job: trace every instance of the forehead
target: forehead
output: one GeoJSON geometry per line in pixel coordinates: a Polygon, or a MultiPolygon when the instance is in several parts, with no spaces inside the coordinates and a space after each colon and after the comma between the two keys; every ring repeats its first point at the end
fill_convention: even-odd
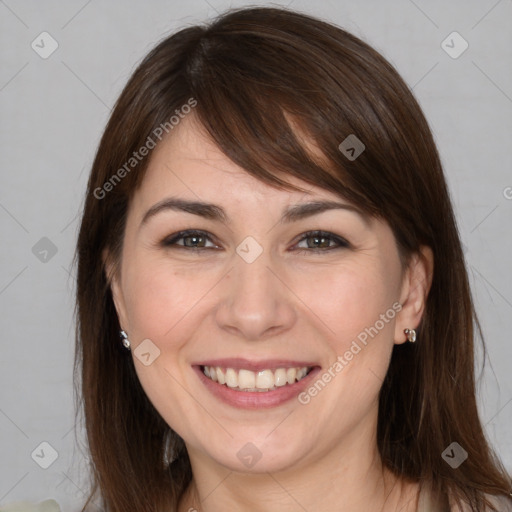
{"type": "Polygon", "coordinates": [[[148,167],[140,188],[134,199],[137,204],[152,202],[170,193],[184,196],[189,198],[239,202],[244,203],[254,200],[273,202],[296,200],[302,198],[321,197],[335,200],[340,199],[338,195],[289,175],[277,174],[281,179],[304,190],[280,189],[255,177],[228,158],[214,143],[196,119],[188,115],[172,132],[158,144],[151,155],[148,167]]]}

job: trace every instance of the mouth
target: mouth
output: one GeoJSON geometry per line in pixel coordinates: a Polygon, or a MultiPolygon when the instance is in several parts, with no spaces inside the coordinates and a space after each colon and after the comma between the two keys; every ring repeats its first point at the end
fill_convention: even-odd
{"type": "Polygon", "coordinates": [[[266,392],[273,391],[278,388],[292,385],[299,382],[309,374],[314,367],[309,366],[269,369],[265,369],[258,371],[253,371],[248,369],[224,368],[217,366],[209,366],[205,365],[200,367],[204,375],[212,381],[236,391],[243,392],[266,392]]]}
{"type": "Polygon", "coordinates": [[[315,363],[299,361],[271,360],[257,362],[239,358],[205,361],[192,365],[200,380],[211,394],[220,401],[233,407],[247,409],[265,409],[281,405],[297,397],[313,380],[315,376],[322,368],[315,363]]]}

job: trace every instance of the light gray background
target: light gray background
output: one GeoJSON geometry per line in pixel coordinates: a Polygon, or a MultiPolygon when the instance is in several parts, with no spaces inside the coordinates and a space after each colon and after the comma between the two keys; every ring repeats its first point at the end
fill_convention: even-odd
{"type": "MultiPolygon", "coordinates": [[[[110,109],[137,62],[163,37],[183,26],[203,21],[231,6],[250,5],[243,1],[202,0],[176,1],[26,1],[0,0],[0,26],[2,58],[0,73],[1,138],[0,227],[1,231],[0,276],[1,345],[0,362],[0,505],[22,499],[36,501],[53,496],[65,510],[77,510],[85,488],[82,428],[78,426],[78,447],[75,441],[72,386],[74,269],[70,267],[87,176],[110,109]],[[48,31],[60,46],[48,59],[42,59],[30,46],[42,31],[48,31]],[[58,451],[58,459],[46,470],[35,463],[30,454],[45,440],[58,451]],[[58,252],[44,263],[31,250],[42,237],[49,237],[58,252]]],[[[490,438],[508,468],[512,471],[512,280],[511,275],[512,163],[512,0],[450,1],[403,0],[383,1],[290,0],[273,5],[286,5],[327,19],[363,38],[388,58],[411,86],[425,112],[438,144],[456,209],[476,300],[490,355],[482,380],[479,399],[482,419],[490,438]],[[452,31],[458,31],[470,46],[457,60],[450,57],[440,44],[452,31]]]]}

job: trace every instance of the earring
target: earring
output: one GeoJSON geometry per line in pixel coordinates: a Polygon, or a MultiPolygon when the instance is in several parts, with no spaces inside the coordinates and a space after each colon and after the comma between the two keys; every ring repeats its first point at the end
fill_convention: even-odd
{"type": "Polygon", "coordinates": [[[414,329],[405,329],[404,331],[405,335],[406,333],[407,341],[411,342],[415,342],[416,340],[416,330],[414,329]]]}
{"type": "Polygon", "coordinates": [[[129,341],[127,333],[123,330],[121,330],[119,334],[122,339],[122,342],[124,346],[127,350],[131,350],[130,347],[130,341],[129,341]]]}

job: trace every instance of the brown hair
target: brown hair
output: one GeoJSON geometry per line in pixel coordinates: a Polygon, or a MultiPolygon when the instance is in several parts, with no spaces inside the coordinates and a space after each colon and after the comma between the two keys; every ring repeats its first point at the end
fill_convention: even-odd
{"type": "Polygon", "coordinates": [[[455,503],[469,502],[472,511],[484,511],[485,493],[508,495],[512,481],[493,454],[485,438],[476,406],[474,372],[474,326],[478,331],[459,237],[438,153],[426,120],[413,96],[394,68],[375,49],[338,27],[296,12],[270,8],[251,8],[227,12],[209,25],[182,29],[156,46],[136,69],[115,105],[99,146],[90,175],[78,242],[76,376],[76,395],[84,411],[93,482],[90,500],[98,490],[105,510],[111,512],[176,510],[178,500],[193,476],[183,441],[173,432],[148,400],[137,378],[132,360],[119,341],[119,325],[101,255],[107,252],[114,266],[120,259],[126,215],[132,195],[142,181],[149,158],[144,159],[113,183],[112,178],[163,123],[179,109],[193,98],[197,103],[194,114],[220,149],[247,172],[269,184],[290,189],[283,176],[290,175],[339,194],[371,215],[385,219],[393,230],[404,262],[424,244],[433,248],[435,270],[417,342],[395,346],[379,402],[378,445],[384,465],[401,477],[432,483],[434,491],[450,495],[455,503]],[[440,456],[453,440],[469,453],[467,460],[455,471],[440,456]],[[367,147],[357,159],[349,160],[337,146],[352,133],[367,147]],[[305,148],[299,130],[322,152],[321,160],[305,148]],[[168,467],[163,464],[167,435],[176,458],[168,467]]]}

